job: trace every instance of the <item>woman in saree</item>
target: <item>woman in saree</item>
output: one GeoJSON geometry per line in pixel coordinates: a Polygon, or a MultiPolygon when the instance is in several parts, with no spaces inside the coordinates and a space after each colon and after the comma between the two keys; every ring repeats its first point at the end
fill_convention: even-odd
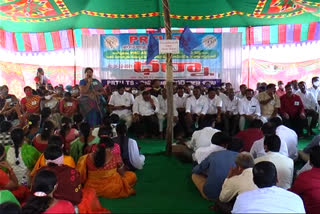
{"type": "MultiPolygon", "coordinates": [[[[57,146],[63,150],[63,164],[72,168],[75,168],[75,163],[72,157],[66,154],[65,150],[64,149],[64,145],[62,140],[61,137],[53,135],[53,136],[50,137],[48,142],[48,146],[52,145],[56,145],[57,146]]],[[[36,172],[41,168],[47,165],[44,155],[45,154],[41,154],[41,155],[34,166],[34,167],[30,174],[31,177],[35,176],[36,172]]]]}
{"type": "Polygon", "coordinates": [[[92,146],[99,143],[99,138],[92,135],[92,131],[89,123],[85,122],[82,122],[80,126],[80,136],[73,141],[70,146],[70,153],[76,163],[77,163],[78,159],[83,155],[91,152],[92,150],[92,146]]]}
{"type": "MultiPolygon", "coordinates": [[[[18,179],[17,178],[12,168],[6,160],[5,161],[6,156],[5,152],[5,148],[0,144],[0,190],[7,190],[11,191],[14,196],[13,198],[17,198],[21,203],[25,202],[25,201],[29,195],[30,191],[29,190],[26,186],[19,185],[18,179]]],[[[4,194],[6,195],[0,195],[0,200],[3,200],[2,196],[3,197],[8,194],[4,194]]]]}
{"type": "Polygon", "coordinates": [[[103,87],[99,80],[93,78],[93,69],[91,68],[86,68],[85,71],[85,79],[80,80],[80,94],[79,103],[80,111],[83,116],[85,119],[90,125],[92,127],[99,125],[104,114],[104,107],[106,103],[102,95],[103,93],[103,87]]]}
{"type": "Polygon", "coordinates": [[[55,134],[60,136],[63,141],[65,153],[70,154],[70,143],[76,139],[78,136],[79,138],[79,131],[76,129],[71,127],[72,125],[72,121],[71,119],[67,117],[63,117],[61,120],[61,129],[56,131],[55,134]]]}
{"type": "Polygon", "coordinates": [[[34,138],[32,142],[34,147],[40,152],[44,152],[44,151],[48,145],[48,141],[50,136],[53,134],[54,130],[54,124],[49,120],[44,122],[41,133],[36,135],[34,138]]]}
{"type": "Polygon", "coordinates": [[[130,171],[125,171],[124,165],[122,161],[119,153],[114,154],[112,151],[114,144],[112,140],[108,137],[102,137],[98,146],[97,151],[83,156],[80,158],[77,164],[77,169],[81,175],[81,180],[84,185],[84,188],[92,188],[96,190],[97,195],[102,197],[109,198],[123,198],[128,197],[135,194],[136,192],[133,188],[136,182],[137,178],[135,173],[130,171]]]}
{"type": "Polygon", "coordinates": [[[30,177],[29,175],[40,155],[40,153],[33,146],[26,144],[24,144],[24,133],[22,129],[18,128],[15,128],[11,133],[11,138],[13,142],[13,146],[7,146],[5,147],[6,151],[6,159],[9,164],[12,168],[18,180],[19,185],[29,186],[30,184],[30,177]]]}
{"type": "Polygon", "coordinates": [[[27,142],[30,144],[31,144],[34,137],[39,133],[40,133],[40,116],[38,115],[32,114],[30,115],[29,116],[27,122],[28,123],[23,129],[25,133],[25,137],[27,142]]]}
{"type": "Polygon", "coordinates": [[[47,165],[39,170],[49,170],[54,172],[57,177],[58,184],[59,184],[56,190],[53,195],[55,199],[58,199],[70,201],[73,205],[78,207],[80,213],[109,213],[109,211],[101,206],[94,189],[86,188],[81,188],[81,181],[79,172],[73,168],[63,164],[63,154],[62,150],[59,146],[55,145],[49,145],[44,154],[47,165]]]}
{"type": "Polygon", "coordinates": [[[33,95],[33,91],[31,87],[30,86],[26,86],[24,89],[24,91],[26,95],[26,97],[22,98],[21,101],[21,105],[23,112],[27,114],[27,115],[32,114],[40,114],[40,105],[41,97],[37,95],[33,95]]]}
{"type": "Polygon", "coordinates": [[[55,199],[53,195],[58,186],[57,183],[57,178],[54,172],[47,170],[41,170],[35,177],[34,182],[32,186],[32,191],[33,195],[26,203],[22,208],[22,214],[47,214],[66,213],[71,214],[75,213],[74,207],[71,202],[64,200],[55,199]]]}

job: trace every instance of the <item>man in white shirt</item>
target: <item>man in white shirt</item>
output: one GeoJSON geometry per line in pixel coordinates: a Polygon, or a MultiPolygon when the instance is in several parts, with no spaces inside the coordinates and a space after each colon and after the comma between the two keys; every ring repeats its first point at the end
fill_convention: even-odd
{"type": "Polygon", "coordinates": [[[254,96],[254,91],[251,89],[247,89],[246,92],[246,97],[240,99],[238,107],[239,113],[240,114],[239,127],[240,130],[244,130],[245,126],[245,124],[251,122],[252,120],[260,118],[261,114],[260,106],[259,102],[256,98],[252,97],[254,96]]]}
{"type": "Polygon", "coordinates": [[[317,122],[318,118],[317,107],[317,101],[314,97],[311,92],[306,90],[306,83],[302,81],[298,84],[300,90],[296,93],[296,94],[300,96],[301,99],[304,106],[305,114],[307,118],[311,118],[311,122],[310,124],[306,124],[308,125],[307,129],[309,134],[311,135],[315,135],[315,134],[312,129],[316,127],[317,122]]]}
{"type": "MultiPolygon", "coordinates": [[[[163,133],[164,122],[166,121],[167,111],[167,92],[165,88],[163,88],[160,95],[158,95],[159,109],[158,113],[157,114],[159,122],[159,130],[161,136],[163,133]]],[[[175,124],[178,120],[178,113],[176,109],[175,101],[174,99],[173,106],[173,115],[174,117],[173,120],[175,124]]]]}
{"type": "Polygon", "coordinates": [[[229,202],[233,199],[238,195],[244,192],[252,190],[257,189],[257,187],[254,183],[253,180],[253,176],[252,169],[254,165],[254,161],[250,153],[246,152],[241,152],[243,153],[238,154],[235,161],[236,165],[235,169],[231,167],[227,178],[226,178],[222,187],[222,190],[219,197],[219,200],[224,203],[229,202]]]}
{"type": "Polygon", "coordinates": [[[206,97],[200,94],[201,90],[199,86],[196,86],[193,90],[193,96],[187,98],[186,105],[186,123],[188,135],[190,136],[193,131],[192,127],[193,123],[196,129],[204,127],[203,126],[203,119],[208,109],[208,102],[206,97]]]}
{"type": "Polygon", "coordinates": [[[320,131],[320,94],[319,92],[317,100],[318,104],[319,114],[318,124],[318,128],[320,131]]]}
{"type": "Polygon", "coordinates": [[[110,98],[109,103],[109,107],[112,112],[112,114],[115,114],[119,116],[120,120],[124,120],[128,129],[131,125],[132,121],[132,112],[131,110],[133,105],[134,99],[133,95],[131,93],[125,92],[125,88],[123,84],[118,84],[117,87],[117,91],[113,92],[113,93],[110,98]]]}
{"type": "MultiPolygon", "coordinates": [[[[258,158],[263,156],[266,155],[265,149],[264,146],[265,137],[267,136],[274,135],[275,133],[275,126],[273,123],[269,122],[268,122],[264,124],[263,125],[261,129],[264,135],[264,137],[254,142],[250,150],[250,152],[253,157],[254,158],[258,158]]],[[[281,141],[280,149],[279,153],[287,157],[288,157],[288,148],[286,143],[283,138],[281,141]]]]}
{"type": "Polygon", "coordinates": [[[254,183],[258,186],[258,189],[242,193],[237,198],[233,208],[232,213],[305,213],[304,205],[302,199],[297,195],[293,193],[283,189],[275,186],[277,181],[277,170],[274,164],[268,161],[265,161],[255,164],[253,171],[253,179],[254,183]]]}
{"type": "Polygon", "coordinates": [[[320,131],[320,101],[319,103],[320,99],[320,80],[318,76],[316,76],[312,78],[312,87],[308,89],[308,90],[318,102],[318,107],[317,105],[319,117],[318,118],[318,128],[320,131]]]}
{"type": "Polygon", "coordinates": [[[235,135],[238,129],[239,121],[239,112],[238,110],[239,98],[235,96],[234,90],[232,88],[227,90],[227,96],[228,96],[224,101],[223,99],[223,104],[222,108],[223,116],[224,128],[225,132],[229,134],[231,136],[235,135]]]}
{"type": "Polygon", "coordinates": [[[276,135],[272,135],[270,136],[266,136],[264,142],[265,147],[266,155],[255,159],[255,163],[258,163],[264,161],[269,161],[273,163],[276,167],[278,176],[278,181],[277,186],[285,189],[289,189],[290,188],[292,184],[293,178],[294,165],[293,160],[279,153],[281,143],[280,138],[276,135]]]}
{"type": "Polygon", "coordinates": [[[232,140],[232,138],[228,136],[227,136],[222,132],[217,132],[212,136],[211,140],[211,144],[209,146],[205,147],[203,146],[196,149],[193,155],[193,160],[197,162],[199,164],[211,154],[211,153],[220,151],[225,150],[227,146],[232,140]]]}
{"type": "Polygon", "coordinates": [[[218,129],[221,129],[221,112],[222,104],[223,104],[222,100],[216,93],[217,89],[211,88],[209,88],[208,91],[208,95],[206,96],[208,100],[208,108],[207,113],[204,117],[203,121],[203,125],[206,127],[208,127],[212,126],[213,122],[215,122],[215,127],[218,127],[218,129]]]}
{"type": "MultiPolygon", "coordinates": [[[[176,104],[176,109],[178,113],[179,122],[179,126],[181,126],[181,135],[184,135],[184,132],[186,132],[185,118],[186,114],[186,104],[187,98],[191,95],[186,94],[183,86],[178,86],[177,89],[177,93],[173,95],[175,96],[173,98],[176,104]]],[[[177,132],[176,134],[178,134],[177,132]]]]}
{"type": "Polygon", "coordinates": [[[159,129],[158,124],[158,119],[156,114],[159,110],[159,104],[157,98],[153,96],[151,96],[149,91],[144,91],[143,93],[135,98],[133,106],[133,123],[137,123],[136,124],[135,126],[137,135],[142,138],[146,136],[153,137],[157,137],[159,129]]]}
{"type": "Polygon", "coordinates": [[[241,84],[243,85],[240,85],[240,91],[235,94],[237,95],[234,95],[240,99],[244,98],[246,95],[247,86],[245,84],[241,84]]]}
{"type": "Polygon", "coordinates": [[[270,119],[270,122],[273,123],[276,129],[275,133],[281,140],[281,142],[286,142],[288,153],[289,157],[294,160],[296,160],[298,157],[298,147],[297,149],[298,143],[298,137],[295,131],[283,125],[282,126],[282,121],[279,117],[275,117],[270,119]]]}

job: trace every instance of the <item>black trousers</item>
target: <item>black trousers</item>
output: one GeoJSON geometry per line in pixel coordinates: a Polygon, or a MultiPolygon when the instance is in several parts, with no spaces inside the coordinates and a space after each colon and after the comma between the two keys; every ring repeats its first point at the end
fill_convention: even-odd
{"type": "Polygon", "coordinates": [[[302,136],[304,127],[307,127],[308,122],[307,119],[301,119],[299,115],[298,115],[294,117],[291,117],[288,119],[283,118],[283,124],[288,127],[292,129],[296,132],[299,137],[302,136]]]}
{"type": "Polygon", "coordinates": [[[215,128],[221,130],[222,130],[223,126],[222,125],[222,120],[221,118],[221,122],[217,123],[217,114],[206,114],[203,119],[201,125],[200,129],[201,128],[208,127],[212,127],[213,122],[215,122],[215,128]]]}
{"type": "Polygon", "coordinates": [[[224,127],[223,131],[230,136],[233,136],[238,132],[239,128],[239,122],[240,116],[238,115],[231,115],[223,114],[223,123],[224,127]]]}
{"type": "Polygon", "coordinates": [[[139,136],[149,136],[147,137],[153,136],[157,136],[159,133],[159,128],[158,119],[156,115],[147,116],[143,116],[139,115],[139,121],[134,124],[136,134],[139,136]]]}

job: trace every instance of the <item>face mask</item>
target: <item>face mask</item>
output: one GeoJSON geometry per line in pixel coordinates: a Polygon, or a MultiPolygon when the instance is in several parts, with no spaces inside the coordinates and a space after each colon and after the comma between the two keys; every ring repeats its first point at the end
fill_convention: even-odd
{"type": "Polygon", "coordinates": [[[315,81],[313,84],[314,86],[319,87],[320,83],[320,81],[315,81]]]}
{"type": "Polygon", "coordinates": [[[51,99],[51,95],[46,95],[45,98],[46,100],[50,100],[51,99]]]}
{"type": "Polygon", "coordinates": [[[3,90],[2,93],[3,96],[7,96],[8,94],[8,90],[3,90]]]}
{"type": "Polygon", "coordinates": [[[138,90],[132,90],[133,91],[131,91],[133,95],[134,93],[134,95],[138,93],[138,90]]]}
{"type": "Polygon", "coordinates": [[[191,91],[192,90],[194,89],[194,85],[193,87],[192,85],[188,87],[191,91]]]}
{"type": "Polygon", "coordinates": [[[76,94],[80,91],[77,89],[76,89],[72,90],[73,95],[74,94],[76,94]]]}
{"type": "Polygon", "coordinates": [[[32,91],[29,91],[25,92],[26,96],[31,96],[32,95],[32,91]]]}

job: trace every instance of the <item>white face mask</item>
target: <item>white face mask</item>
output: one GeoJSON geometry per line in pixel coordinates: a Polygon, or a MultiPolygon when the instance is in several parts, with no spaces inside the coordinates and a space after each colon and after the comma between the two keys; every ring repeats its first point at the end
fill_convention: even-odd
{"type": "Polygon", "coordinates": [[[51,95],[46,95],[45,98],[46,100],[50,100],[51,99],[51,95]]]}
{"type": "Polygon", "coordinates": [[[134,89],[130,92],[134,95],[138,93],[138,92],[139,91],[134,89]]]}
{"type": "Polygon", "coordinates": [[[319,87],[320,83],[320,81],[315,81],[313,84],[314,86],[319,87]]]}

